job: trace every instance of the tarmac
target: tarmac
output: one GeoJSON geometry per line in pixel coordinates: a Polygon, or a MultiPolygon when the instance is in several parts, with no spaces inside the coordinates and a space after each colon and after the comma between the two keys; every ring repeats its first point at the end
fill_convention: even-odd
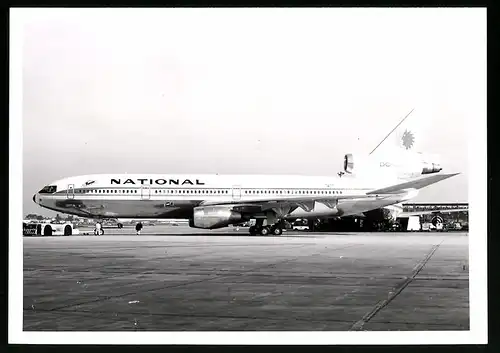
{"type": "Polygon", "coordinates": [[[248,236],[246,228],[215,231],[198,231],[189,227],[157,226],[144,228],[138,237],[132,228],[106,229],[105,236],[24,237],[23,331],[285,331],[328,331],[469,330],[468,233],[325,233],[287,232],[280,236],[248,236]]]}

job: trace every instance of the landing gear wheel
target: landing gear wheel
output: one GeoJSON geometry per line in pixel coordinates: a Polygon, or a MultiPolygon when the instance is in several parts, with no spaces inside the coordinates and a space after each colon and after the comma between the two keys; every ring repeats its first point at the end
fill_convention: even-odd
{"type": "Polygon", "coordinates": [[[260,230],[260,234],[264,236],[265,236],[269,234],[269,228],[267,227],[262,227],[260,230]]]}
{"type": "Polygon", "coordinates": [[[272,234],[278,236],[282,234],[282,228],[280,227],[274,227],[272,230],[272,234]]]}

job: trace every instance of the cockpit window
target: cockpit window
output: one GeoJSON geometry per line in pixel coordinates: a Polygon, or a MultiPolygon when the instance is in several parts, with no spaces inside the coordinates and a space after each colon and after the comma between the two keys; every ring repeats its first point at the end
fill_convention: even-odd
{"type": "Polygon", "coordinates": [[[38,192],[41,194],[43,193],[47,194],[51,194],[56,192],[57,188],[57,186],[53,185],[48,185],[50,186],[46,186],[38,192]]]}

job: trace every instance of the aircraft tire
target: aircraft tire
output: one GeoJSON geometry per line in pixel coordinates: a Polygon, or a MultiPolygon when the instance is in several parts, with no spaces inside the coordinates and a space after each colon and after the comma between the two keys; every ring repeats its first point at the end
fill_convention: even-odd
{"type": "Polygon", "coordinates": [[[70,225],[66,225],[64,229],[64,236],[68,236],[72,235],[72,230],[70,225]]]}
{"type": "Polygon", "coordinates": [[[280,227],[274,227],[272,230],[272,234],[278,236],[282,235],[282,228],[280,227]]]}
{"type": "Polygon", "coordinates": [[[53,230],[52,232],[52,227],[50,225],[46,225],[44,228],[44,230],[43,235],[46,236],[52,236],[53,230]]]}

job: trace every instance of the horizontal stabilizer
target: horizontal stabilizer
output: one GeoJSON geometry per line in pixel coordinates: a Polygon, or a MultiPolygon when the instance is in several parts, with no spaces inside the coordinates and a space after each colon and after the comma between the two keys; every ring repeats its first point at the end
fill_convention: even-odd
{"type": "Polygon", "coordinates": [[[367,195],[380,194],[396,194],[401,193],[409,189],[420,189],[438,182],[449,178],[459,174],[460,173],[454,173],[452,174],[437,174],[427,177],[398,184],[384,188],[372,191],[367,193],[367,195]]]}

